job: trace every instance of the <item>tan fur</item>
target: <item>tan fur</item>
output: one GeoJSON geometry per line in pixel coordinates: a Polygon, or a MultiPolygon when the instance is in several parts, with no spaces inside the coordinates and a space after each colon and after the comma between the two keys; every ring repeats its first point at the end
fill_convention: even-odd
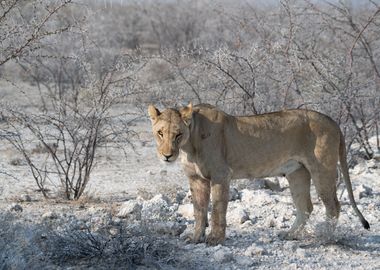
{"type": "Polygon", "coordinates": [[[166,162],[173,162],[181,152],[181,161],[185,172],[189,179],[193,200],[196,225],[192,241],[197,242],[205,241],[205,228],[207,224],[207,211],[211,195],[212,200],[211,231],[206,240],[210,244],[215,245],[223,242],[225,238],[226,222],[226,213],[230,180],[238,178],[251,178],[283,175],[288,179],[292,197],[297,211],[297,217],[286,237],[291,239],[303,227],[313,209],[310,197],[310,180],[312,179],[318,193],[326,208],[327,218],[338,219],[340,207],[336,194],[337,163],[340,161],[350,199],[365,228],[370,227],[357,208],[354,200],[346,162],[344,139],[337,124],[327,116],[314,111],[300,110],[289,110],[253,116],[235,117],[227,114],[210,105],[198,105],[194,107],[190,105],[181,109],[166,109],[162,113],[152,105],[149,106],[149,114],[152,121],[153,133],[156,139],[158,156],[166,162]]]}

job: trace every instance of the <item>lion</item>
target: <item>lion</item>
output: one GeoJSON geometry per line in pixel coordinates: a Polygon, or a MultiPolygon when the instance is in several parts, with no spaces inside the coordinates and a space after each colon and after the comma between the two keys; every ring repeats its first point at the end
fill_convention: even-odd
{"type": "Polygon", "coordinates": [[[296,210],[296,217],[294,223],[284,236],[287,239],[294,239],[304,226],[313,210],[310,194],[310,187],[312,178],[317,192],[325,207],[327,219],[337,220],[339,216],[340,206],[336,193],[337,166],[339,162],[352,207],[359,218],[364,228],[369,229],[369,224],[359,210],[354,199],[346,157],[345,141],[338,124],[326,115],[315,111],[299,109],[286,110],[258,115],[236,117],[228,114],[211,105],[203,104],[193,106],[190,102],[188,106],[178,109],[169,108],[161,112],[151,104],[148,109],[152,124],[153,133],[156,140],[158,157],[165,162],[174,162],[181,153],[181,162],[185,173],[189,180],[194,210],[195,226],[191,241],[197,243],[206,241],[209,245],[221,244],[225,241],[226,225],[226,214],[229,197],[229,188],[231,179],[282,176],[287,178],[292,197],[296,210]],[[211,221],[211,231],[206,238],[205,229],[208,224],[207,216],[211,193],[212,200],[211,221]]]}

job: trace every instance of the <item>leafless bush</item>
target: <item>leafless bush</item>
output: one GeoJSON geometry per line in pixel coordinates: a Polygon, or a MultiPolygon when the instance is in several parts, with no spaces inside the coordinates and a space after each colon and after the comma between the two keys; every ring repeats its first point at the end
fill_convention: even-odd
{"type": "Polygon", "coordinates": [[[51,258],[55,261],[62,265],[75,265],[79,260],[83,264],[88,264],[93,265],[95,260],[101,265],[106,265],[112,268],[129,268],[138,265],[144,265],[160,269],[165,268],[174,268],[177,263],[175,256],[176,248],[173,244],[158,236],[151,233],[147,228],[141,227],[138,230],[134,229],[124,229],[119,226],[120,232],[116,235],[111,235],[106,227],[99,232],[95,233],[88,230],[82,231],[76,230],[72,228],[67,228],[63,231],[50,234],[47,243],[47,249],[51,258]]]}
{"type": "Polygon", "coordinates": [[[67,21],[62,21],[58,25],[57,18],[64,13],[66,9],[72,4],[72,0],[53,1],[35,1],[9,0],[7,1],[2,1],[0,5],[0,23],[1,27],[0,36],[1,51],[0,58],[0,66],[1,66],[13,59],[21,57],[25,55],[37,53],[45,43],[46,40],[67,31],[73,26],[73,22],[67,21]]]}
{"type": "MultiPolygon", "coordinates": [[[[91,64],[83,65],[88,69],[82,72],[89,72],[82,78],[87,81],[82,85],[73,84],[72,88],[68,88],[63,91],[47,92],[47,96],[43,96],[45,101],[49,101],[49,105],[41,113],[29,114],[16,109],[8,105],[5,113],[13,121],[8,121],[8,127],[3,135],[22,155],[26,161],[38,186],[46,198],[48,195],[45,189],[46,182],[54,183],[59,182],[67,199],[78,199],[83,193],[90,179],[90,175],[96,161],[96,153],[99,147],[103,147],[110,144],[117,145],[123,144],[122,148],[129,144],[129,139],[132,133],[128,128],[129,124],[135,118],[121,110],[117,110],[117,106],[124,104],[131,94],[124,85],[130,78],[130,73],[116,63],[98,77],[90,70],[91,64]],[[38,142],[44,150],[38,152],[46,155],[44,159],[36,158],[36,151],[30,151],[27,144],[29,140],[38,142]]],[[[64,89],[59,86],[65,82],[58,80],[51,86],[60,89],[64,89]]],[[[128,60],[123,59],[123,64],[128,60]]]]}

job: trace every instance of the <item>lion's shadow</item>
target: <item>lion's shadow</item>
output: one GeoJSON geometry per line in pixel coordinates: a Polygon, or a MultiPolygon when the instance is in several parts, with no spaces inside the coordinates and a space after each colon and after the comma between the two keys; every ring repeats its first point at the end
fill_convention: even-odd
{"type": "MultiPolygon", "coordinates": [[[[336,235],[329,239],[319,239],[317,236],[307,237],[307,239],[303,239],[290,241],[294,243],[293,248],[297,247],[305,249],[312,249],[317,248],[323,246],[335,246],[342,250],[347,251],[368,252],[372,253],[377,251],[380,255],[380,234],[375,234],[361,235],[348,233],[344,235],[336,235]]],[[[282,242],[285,244],[289,240],[283,240],[274,232],[267,236],[269,238],[274,238],[268,243],[261,243],[259,235],[251,235],[247,234],[241,235],[238,240],[233,237],[227,238],[225,245],[232,247],[236,245],[236,242],[240,242],[239,243],[240,248],[246,249],[250,246],[255,243],[262,247],[269,248],[272,244],[282,242]]]]}
{"type": "Polygon", "coordinates": [[[311,248],[315,248],[321,246],[335,246],[343,250],[348,251],[355,251],[376,252],[380,253],[380,235],[356,235],[352,236],[346,235],[348,236],[338,237],[334,239],[322,241],[318,241],[311,243],[304,244],[300,243],[299,247],[306,249],[311,248]]]}

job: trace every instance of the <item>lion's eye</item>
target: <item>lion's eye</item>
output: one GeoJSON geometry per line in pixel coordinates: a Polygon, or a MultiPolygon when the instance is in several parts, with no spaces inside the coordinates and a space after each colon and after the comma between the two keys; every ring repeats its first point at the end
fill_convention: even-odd
{"type": "Polygon", "coordinates": [[[163,132],[160,130],[157,132],[160,137],[163,137],[163,132]]]}

